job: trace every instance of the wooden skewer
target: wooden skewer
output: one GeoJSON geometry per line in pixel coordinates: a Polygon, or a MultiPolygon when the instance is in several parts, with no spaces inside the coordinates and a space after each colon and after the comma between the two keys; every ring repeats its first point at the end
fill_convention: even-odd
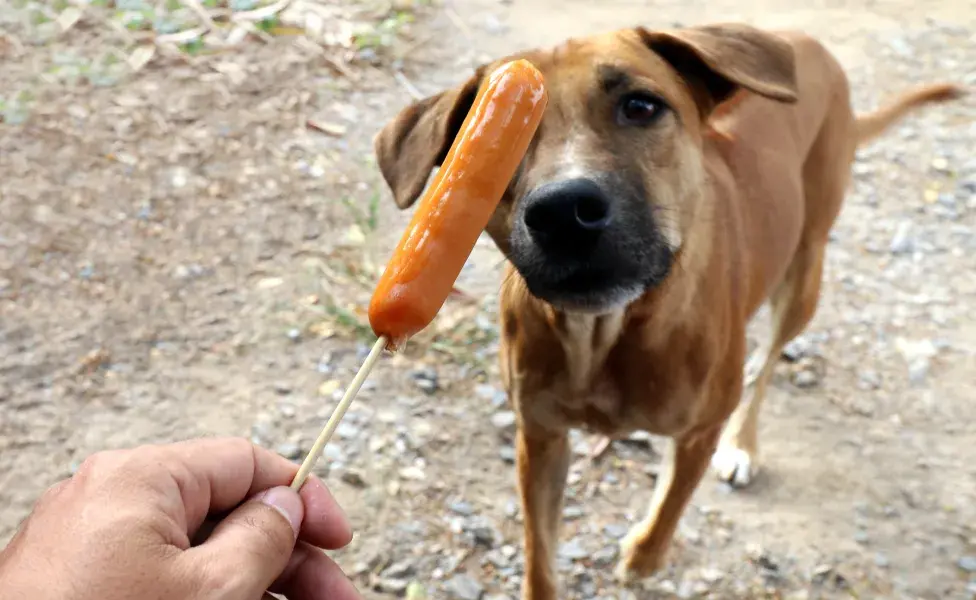
{"type": "Polygon", "coordinates": [[[388,337],[380,336],[375,343],[321,432],[303,461],[298,472],[292,482],[290,487],[295,491],[299,491],[310,473],[315,466],[325,446],[329,441],[342,418],[371,371],[389,342],[388,337]]]}

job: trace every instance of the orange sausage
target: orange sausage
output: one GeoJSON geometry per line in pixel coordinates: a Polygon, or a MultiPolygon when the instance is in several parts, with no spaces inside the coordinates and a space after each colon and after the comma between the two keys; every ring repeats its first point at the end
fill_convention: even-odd
{"type": "Polygon", "coordinates": [[[436,177],[419,203],[411,221],[393,254],[372,296],[368,312],[371,326],[376,335],[388,338],[390,347],[395,348],[429,325],[446,300],[463,266],[515,173],[541,120],[548,98],[543,75],[526,60],[516,60],[503,65],[491,73],[479,92],[436,177]]]}

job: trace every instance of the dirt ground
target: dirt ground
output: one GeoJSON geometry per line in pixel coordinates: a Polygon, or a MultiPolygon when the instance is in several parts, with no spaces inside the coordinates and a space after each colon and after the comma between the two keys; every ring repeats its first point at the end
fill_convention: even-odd
{"type": "MultiPolygon", "coordinates": [[[[462,0],[449,5],[407,2],[369,4],[367,14],[394,40],[322,52],[283,34],[214,55],[158,56],[132,76],[111,79],[48,76],[104,41],[103,22],[86,14],[63,34],[40,44],[19,35],[10,5],[0,12],[0,227],[0,544],[9,538],[39,493],[97,450],[208,435],[243,435],[298,460],[307,449],[371,342],[361,307],[407,216],[396,212],[371,160],[371,137],[417,91],[425,95],[461,81],[478,62],[517,48],[554,43],[568,36],[629,25],[667,26],[724,20],[803,29],[824,39],[849,70],[857,108],[864,110],[915,83],[944,80],[976,86],[976,4],[963,0],[710,1],[694,0],[462,0]]],[[[779,372],[762,416],[763,472],[749,489],[734,492],[708,477],[682,522],[670,568],[641,587],[621,590],[611,579],[617,540],[643,513],[653,483],[656,439],[619,440],[600,462],[587,457],[592,438],[578,435],[558,563],[567,598],[976,598],[976,167],[976,99],[972,98],[916,114],[858,156],[853,187],[832,239],[820,312],[779,372]]],[[[451,301],[435,326],[406,356],[384,359],[345,420],[319,469],[352,516],[357,539],[337,557],[368,597],[516,598],[522,569],[510,423],[497,377],[495,307],[500,257],[487,240],[477,248],[458,285],[468,295],[451,301]]]]}

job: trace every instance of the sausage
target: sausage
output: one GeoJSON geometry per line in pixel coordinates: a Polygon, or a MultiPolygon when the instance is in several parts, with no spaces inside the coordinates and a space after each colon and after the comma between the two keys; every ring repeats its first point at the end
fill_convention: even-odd
{"type": "Polygon", "coordinates": [[[420,202],[373,293],[368,312],[371,327],[378,336],[387,338],[389,348],[394,349],[429,325],[446,300],[470,253],[505,192],[537,129],[548,101],[543,75],[528,61],[520,59],[503,64],[492,72],[482,86],[440,169],[420,202]]]}

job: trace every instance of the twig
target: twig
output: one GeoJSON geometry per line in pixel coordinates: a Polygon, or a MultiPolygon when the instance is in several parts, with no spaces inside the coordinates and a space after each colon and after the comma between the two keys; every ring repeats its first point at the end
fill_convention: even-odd
{"type": "Polygon", "coordinates": [[[470,40],[474,38],[472,31],[462,19],[458,13],[448,6],[445,10],[445,13],[455,26],[470,40]]]}
{"type": "Polygon", "coordinates": [[[170,34],[159,35],[155,39],[156,45],[173,44],[177,45],[190,42],[199,38],[208,32],[202,27],[192,29],[186,30],[170,34]]]}
{"type": "Polygon", "coordinates": [[[401,86],[416,100],[420,100],[424,98],[424,96],[402,72],[403,71],[396,70],[392,73],[394,77],[401,86]]]}
{"type": "Polygon", "coordinates": [[[430,33],[421,37],[410,44],[397,53],[398,59],[403,59],[413,53],[421,47],[425,45],[435,37],[435,34],[430,33]]]}
{"type": "Polygon", "coordinates": [[[355,376],[304,460],[291,485],[294,490],[299,491],[317,462],[325,446],[329,441],[342,418],[371,371],[380,357],[389,340],[384,336],[380,336],[372,347],[363,364],[355,376]]]}
{"type": "Polygon", "coordinates": [[[198,0],[180,0],[182,4],[188,8],[198,16],[208,30],[212,30],[215,26],[215,24],[212,17],[198,0]]]}
{"type": "Polygon", "coordinates": [[[292,0],[279,0],[279,2],[249,11],[235,12],[231,17],[231,22],[240,22],[247,21],[251,22],[258,21],[263,21],[277,14],[286,8],[290,4],[292,0]]]}
{"type": "Polygon", "coordinates": [[[318,54],[336,71],[348,79],[354,82],[359,82],[359,76],[353,72],[345,65],[329,56],[324,48],[317,43],[305,37],[299,37],[294,41],[297,45],[310,50],[318,54]]]}

